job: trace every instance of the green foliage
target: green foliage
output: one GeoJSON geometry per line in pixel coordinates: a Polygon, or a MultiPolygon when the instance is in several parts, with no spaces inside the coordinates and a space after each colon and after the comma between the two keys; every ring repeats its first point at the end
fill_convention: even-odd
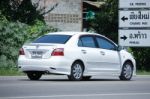
{"type": "Polygon", "coordinates": [[[37,6],[34,6],[31,1],[32,0],[0,0],[0,9],[2,13],[6,18],[8,21],[12,21],[14,22],[19,21],[23,23],[30,24],[34,24],[36,19],[40,20],[44,22],[43,17],[40,13],[41,12],[36,10],[37,8],[37,6]]]}
{"type": "Polygon", "coordinates": [[[14,69],[10,68],[8,69],[4,68],[0,68],[0,75],[3,76],[11,76],[22,75],[26,75],[20,71],[19,72],[17,68],[12,68],[14,69]]]}
{"type": "Polygon", "coordinates": [[[0,25],[0,42],[1,40],[0,45],[0,67],[3,68],[1,67],[5,68],[9,68],[15,66],[17,57],[18,55],[18,48],[20,48],[25,41],[28,37],[27,38],[28,34],[28,31],[27,33],[28,26],[25,24],[23,24],[19,22],[15,23],[11,22],[7,22],[7,21],[5,22],[1,22],[0,25]]]}
{"type": "Polygon", "coordinates": [[[0,10],[0,22],[5,22],[6,24],[7,20],[6,17],[3,15],[2,14],[0,10]]]}
{"type": "Polygon", "coordinates": [[[43,15],[40,14],[40,11],[36,10],[37,8],[37,7],[33,5],[31,0],[23,0],[18,6],[15,11],[16,11],[14,14],[14,15],[11,20],[17,20],[23,23],[30,24],[35,24],[37,19],[38,20],[39,20],[44,22],[44,18],[43,15]]]}
{"type": "Polygon", "coordinates": [[[149,63],[150,57],[150,48],[132,48],[133,53],[135,57],[137,64],[137,69],[140,70],[150,71],[150,61],[149,63]]]}
{"type": "Polygon", "coordinates": [[[110,38],[114,41],[117,42],[118,36],[117,38],[118,32],[118,0],[105,0],[106,2],[105,4],[101,6],[100,11],[101,12],[96,13],[95,19],[89,21],[90,27],[91,28],[95,30],[96,32],[104,35],[110,38]]]}
{"type": "Polygon", "coordinates": [[[41,21],[37,20],[36,19],[36,23],[34,25],[30,26],[29,27],[28,32],[30,36],[28,39],[31,40],[36,38],[49,32],[54,32],[58,30],[50,26],[44,25],[46,24],[41,21]]]}
{"type": "Polygon", "coordinates": [[[16,66],[18,55],[19,48],[23,45],[25,41],[29,39],[33,39],[44,34],[48,32],[56,31],[56,29],[54,29],[51,27],[46,26],[43,22],[39,21],[36,21],[36,24],[30,26],[26,24],[18,22],[10,22],[6,20],[4,20],[5,18],[4,16],[0,15],[0,22],[1,20],[0,27],[0,69],[9,69],[13,70],[17,67],[16,66]]]}
{"type": "Polygon", "coordinates": [[[138,70],[136,74],[139,75],[150,75],[150,71],[140,70],[138,70]]]}
{"type": "Polygon", "coordinates": [[[41,0],[37,0],[36,3],[33,3],[32,0],[0,0],[0,9],[1,13],[5,16],[8,21],[12,21],[14,22],[19,21],[19,22],[28,24],[32,25],[36,24],[36,20],[39,20],[43,22],[43,23],[45,22],[44,19],[43,15],[51,11],[59,4],[56,3],[51,9],[50,7],[48,11],[45,11],[45,7],[39,7],[39,1],[41,0]]]}

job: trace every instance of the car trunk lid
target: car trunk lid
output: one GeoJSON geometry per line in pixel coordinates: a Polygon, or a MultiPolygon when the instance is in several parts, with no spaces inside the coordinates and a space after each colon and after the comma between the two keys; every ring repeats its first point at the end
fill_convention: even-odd
{"type": "Polygon", "coordinates": [[[35,59],[45,59],[50,58],[52,53],[55,48],[57,48],[57,44],[48,44],[34,43],[30,43],[32,44],[24,45],[23,47],[25,55],[26,58],[35,59]]]}

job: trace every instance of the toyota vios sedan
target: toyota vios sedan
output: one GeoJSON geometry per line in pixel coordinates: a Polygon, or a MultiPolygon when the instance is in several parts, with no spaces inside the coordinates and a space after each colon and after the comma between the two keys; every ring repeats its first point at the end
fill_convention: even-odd
{"type": "Polygon", "coordinates": [[[21,71],[25,72],[30,80],[39,80],[43,73],[44,74],[60,74],[67,75],[70,81],[71,80],[86,80],[90,79],[93,75],[110,75],[117,76],[122,80],[130,80],[132,77],[136,72],[135,60],[131,54],[125,50],[122,49],[112,41],[104,36],[95,33],[79,32],[58,32],[54,33],[49,33],[36,39],[32,43],[23,45],[19,52],[18,65],[21,71]]]}

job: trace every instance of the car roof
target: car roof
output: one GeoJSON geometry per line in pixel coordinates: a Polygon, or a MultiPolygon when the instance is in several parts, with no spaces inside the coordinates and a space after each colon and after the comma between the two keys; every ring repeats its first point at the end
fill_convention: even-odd
{"type": "Polygon", "coordinates": [[[57,34],[60,35],[72,35],[70,36],[75,35],[99,35],[104,37],[104,36],[96,33],[84,32],[75,32],[71,31],[68,31],[64,32],[53,32],[46,34],[49,35],[57,34]]]}
{"type": "Polygon", "coordinates": [[[110,39],[106,37],[103,35],[96,33],[84,32],[80,32],[68,31],[65,31],[61,32],[51,32],[45,35],[71,35],[69,36],[78,35],[97,35],[105,38],[111,41],[116,45],[116,43],[115,43],[110,39]]]}

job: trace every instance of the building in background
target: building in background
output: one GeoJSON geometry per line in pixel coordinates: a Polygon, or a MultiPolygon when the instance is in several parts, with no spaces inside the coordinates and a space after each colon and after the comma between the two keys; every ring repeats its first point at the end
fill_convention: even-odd
{"type": "MultiPolygon", "coordinates": [[[[52,8],[54,7],[54,9],[48,13],[43,16],[45,16],[45,20],[47,24],[56,28],[61,31],[79,31],[88,30],[88,23],[86,21],[87,19],[85,18],[89,18],[93,17],[91,16],[90,15],[95,14],[96,10],[97,12],[99,8],[101,4],[102,3],[92,0],[40,0],[39,3],[40,7],[44,7],[46,8],[45,11],[46,12],[52,8]],[[87,15],[88,13],[89,15],[89,17],[87,17],[87,15]]],[[[39,0],[32,0],[33,2],[37,2],[39,0]]]]}
{"type": "MultiPolygon", "coordinates": [[[[56,28],[61,31],[82,31],[82,0],[40,0],[40,2],[39,2],[41,7],[46,7],[45,12],[46,12],[50,9],[54,7],[54,9],[48,13],[43,16],[45,16],[45,20],[47,24],[56,28]]],[[[38,0],[32,0],[36,2],[38,0]]]]}

